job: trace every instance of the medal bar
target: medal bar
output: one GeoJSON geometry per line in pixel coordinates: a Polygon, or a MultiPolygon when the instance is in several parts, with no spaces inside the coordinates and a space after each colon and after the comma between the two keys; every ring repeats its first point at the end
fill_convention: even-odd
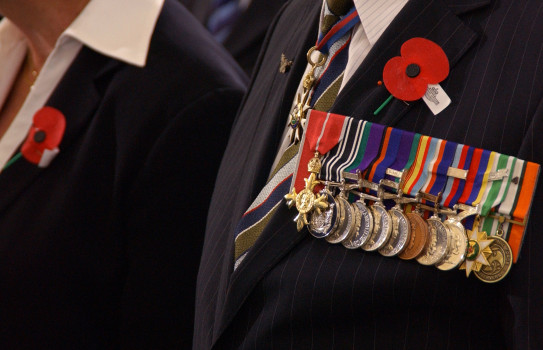
{"type": "Polygon", "coordinates": [[[492,283],[503,279],[518,255],[519,246],[511,247],[508,242],[511,235],[523,234],[539,170],[539,165],[496,153],[382,126],[342,116],[310,110],[308,114],[307,129],[302,142],[298,168],[291,193],[286,198],[290,206],[296,205],[298,212],[296,220],[299,230],[306,226],[313,236],[333,244],[341,243],[345,248],[377,252],[384,256],[416,261],[423,265],[432,266],[444,271],[464,269],[468,278],[472,273],[482,281],[492,283]],[[299,170],[308,165],[307,172],[299,170]],[[356,145],[364,145],[357,149],[352,149],[356,145]],[[382,141],[387,144],[378,147],[382,141]]]}

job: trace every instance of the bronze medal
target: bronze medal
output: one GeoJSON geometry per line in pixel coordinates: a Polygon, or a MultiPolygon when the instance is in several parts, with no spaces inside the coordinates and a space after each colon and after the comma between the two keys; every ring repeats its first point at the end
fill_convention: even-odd
{"type": "Polygon", "coordinates": [[[413,213],[407,213],[406,215],[410,223],[411,229],[411,234],[409,242],[403,252],[398,255],[401,259],[408,260],[416,258],[422,252],[425,247],[426,243],[430,241],[428,239],[429,233],[428,226],[426,222],[419,214],[413,213]]]}

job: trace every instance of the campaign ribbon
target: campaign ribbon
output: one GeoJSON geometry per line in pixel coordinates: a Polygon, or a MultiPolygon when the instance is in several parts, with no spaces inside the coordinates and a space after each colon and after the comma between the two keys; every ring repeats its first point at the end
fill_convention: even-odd
{"type": "Polygon", "coordinates": [[[425,186],[423,191],[429,193],[433,195],[437,195],[443,191],[447,183],[447,178],[448,170],[452,163],[455,155],[458,144],[448,141],[443,140],[440,145],[438,156],[435,161],[432,167],[431,171],[431,175],[425,186]]]}
{"type": "Polygon", "coordinates": [[[356,154],[355,158],[351,164],[344,171],[350,172],[354,172],[353,170],[359,165],[364,157],[366,149],[369,139],[371,128],[373,123],[367,121],[364,125],[364,129],[361,137],[361,141],[358,143],[358,147],[356,150],[356,154]]]}
{"type": "MultiPolygon", "coordinates": [[[[481,216],[487,216],[492,208],[500,204],[504,197],[506,190],[511,179],[510,173],[507,176],[491,180],[491,184],[488,185],[481,201],[481,216]]],[[[492,170],[495,174],[501,171],[509,171],[512,167],[515,161],[515,157],[507,156],[508,155],[498,154],[492,170]]]]}
{"type": "Polygon", "coordinates": [[[464,190],[458,201],[460,203],[471,205],[470,204],[474,201],[479,192],[480,186],[482,183],[482,178],[484,175],[487,168],[490,152],[479,148],[475,148],[473,154],[471,163],[466,180],[464,190]]]}
{"type": "Polygon", "coordinates": [[[386,174],[386,170],[391,167],[396,160],[399,151],[402,138],[402,131],[398,129],[392,128],[387,128],[385,135],[385,140],[383,143],[383,148],[381,154],[379,158],[374,164],[371,169],[369,176],[370,181],[378,183],[382,179],[384,179],[386,174]]]}
{"type": "Polygon", "coordinates": [[[336,114],[327,113],[309,109],[308,113],[307,128],[302,141],[302,151],[299,157],[294,180],[294,187],[298,193],[305,187],[305,179],[309,177],[309,172],[306,166],[314,156],[316,151],[322,155],[327,153],[340,142],[342,131],[347,117],[336,114]]]}
{"type": "Polygon", "coordinates": [[[413,188],[418,180],[422,175],[423,170],[423,166],[426,161],[431,143],[432,138],[428,136],[421,136],[418,146],[416,155],[413,164],[409,169],[404,186],[402,190],[403,192],[416,197],[417,192],[413,192],[413,188]]]}
{"type": "Polygon", "coordinates": [[[540,169],[539,165],[534,163],[521,160],[517,160],[513,170],[512,178],[505,198],[496,211],[508,219],[503,223],[505,234],[505,238],[508,242],[513,252],[513,262],[517,261],[522,245],[530,211],[533,199],[533,195],[537,181],[540,169]]]}
{"type": "MultiPolygon", "coordinates": [[[[452,177],[448,177],[447,184],[444,193],[442,201],[442,206],[452,208],[458,201],[464,190],[466,184],[466,180],[452,177]]],[[[475,148],[464,145],[459,144],[456,151],[455,156],[453,163],[451,167],[458,169],[465,170],[469,170],[471,163],[471,161],[475,148]]]]}
{"type": "Polygon", "coordinates": [[[322,165],[321,176],[328,180],[337,182],[341,181],[343,171],[344,171],[355,161],[362,142],[366,143],[369,135],[369,126],[367,126],[372,124],[365,121],[359,121],[349,117],[346,121],[344,129],[341,138],[342,141],[334,148],[330,152],[326,154],[322,160],[322,165]],[[366,137],[364,142],[364,132],[367,131],[366,137]]]}
{"type": "MultiPolygon", "coordinates": [[[[401,138],[396,157],[395,161],[389,167],[390,169],[399,171],[403,171],[411,165],[414,160],[420,137],[420,134],[416,134],[411,132],[401,130],[401,138]]],[[[387,174],[386,178],[394,181],[398,181],[400,180],[387,174]]]]}
{"type": "Polygon", "coordinates": [[[385,126],[378,124],[372,123],[369,134],[365,149],[363,152],[363,156],[359,164],[354,167],[349,167],[348,169],[350,172],[357,173],[359,170],[362,174],[374,160],[376,158],[380,148],[381,142],[385,128],[385,126]]]}
{"type": "Polygon", "coordinates": [[[519,196],[517,196],[517,200],[514,212],[513,213],[513,217],[523,222],[525,225],[518,225],[514,224],[509,235],[508,242],[510,245],[513,252],[514,262],[516,262],[524,239],[524,232],[528,224],[529,212],[530,212],[536,185],[540,170],[540,165],[531,162],[527,162],[524,173],[523,180],[519,196]]]}
{"type": "Polygon", "coordinates": [[[435,138],[430,138],[429,141],[428,146],[425,157],[421,166],[420,172],[418,177],[410,190],[411,193],[415,194],[419,192],[427,182],[429,179],[431,172],[430,170],[432,165],[435,161],[435,157],[439,155],[438,149],[442,142],[442,140],[435,138]]]}
{"type": "Polygon", "coordinates": [[[496,163],[499,158],[499,154],[496,152],[489,152],[489,155],[486,168],[482,176],[477,178],[474,184],[470,198],[468,204],[475,206],[482,202],[481,201],[486,191],[486,188],[493,182],[489,178],[490,174],[496,170],[496,163]]]}

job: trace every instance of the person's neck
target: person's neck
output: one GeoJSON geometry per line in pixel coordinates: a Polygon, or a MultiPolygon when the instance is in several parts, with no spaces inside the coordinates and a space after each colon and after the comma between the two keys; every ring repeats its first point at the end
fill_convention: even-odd
{"type": "Polygon", "coordinates": [[[0,1],[0,12],[18,27],[24,34],[28,42],[29,51],[32,63],[36,70],[40,70],[49,55],[53,49],[57,40],[62,33],[73,21],[80,13],[90,0],[26,0],[0,1]]]}

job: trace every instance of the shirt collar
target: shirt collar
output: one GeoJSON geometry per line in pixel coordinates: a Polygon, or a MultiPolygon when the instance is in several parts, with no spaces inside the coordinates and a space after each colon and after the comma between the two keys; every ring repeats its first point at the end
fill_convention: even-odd
{"type": "Polygon", "coordinates": [[[153,30],[165,0],[91,0],[80,14],[64,32],[57,41],[57,45],[61,44],[68,37],[78,40],[83,44],[104,55],[141,67],[145,65],[153,30]]]}
{"type": "Polygon", "coordinates": [[[0,106],[2,106],[19,71],[19,68],[23,61],[27,51],[26,39],[20,30],[11,22],[7,18],[3,18],[0,22],[0,78],[0,106]]]}
{"type": "Polygon", "coordinates": [[[378,39],[394,18],[409,0],[353,0],[361,21],[361,24],[372,47],[376,43],[378,39]]]}

